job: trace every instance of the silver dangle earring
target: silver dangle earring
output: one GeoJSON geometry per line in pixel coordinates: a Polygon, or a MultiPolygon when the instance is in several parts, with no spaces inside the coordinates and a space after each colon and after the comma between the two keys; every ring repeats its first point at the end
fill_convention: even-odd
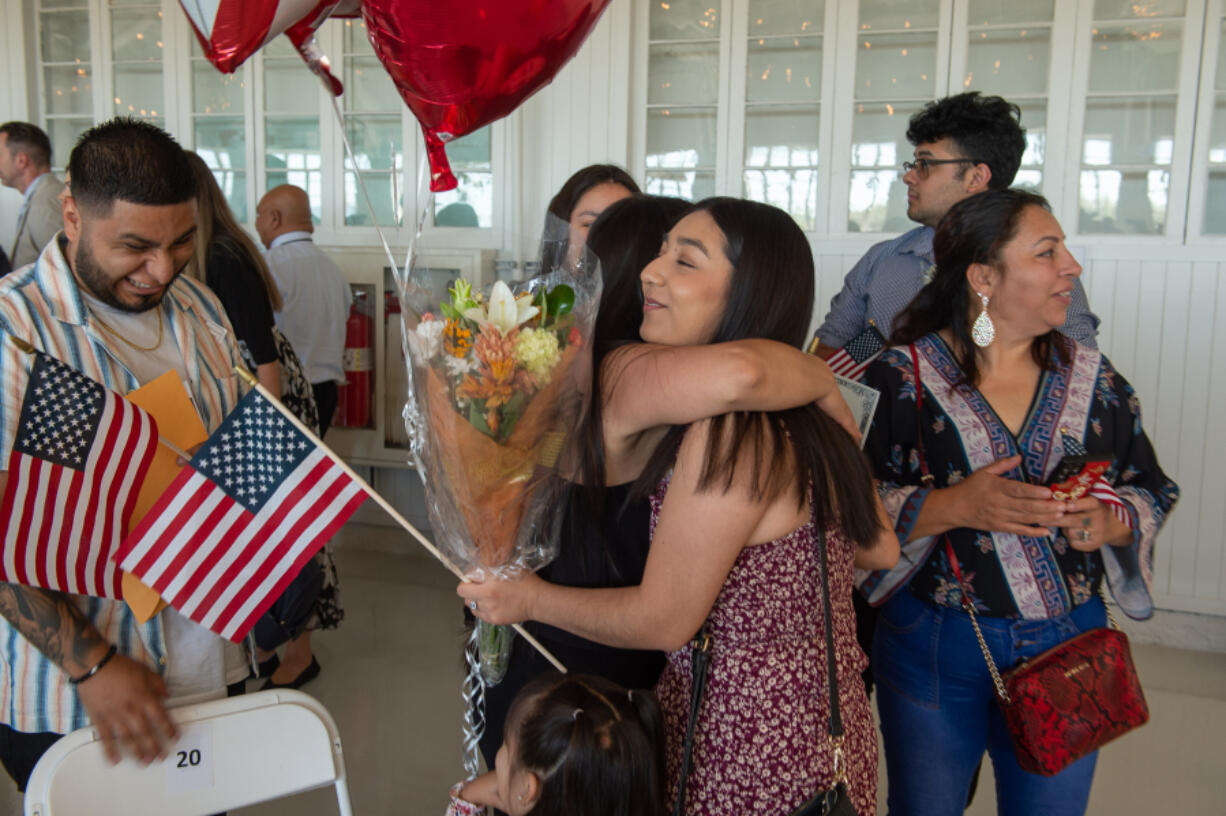
{"type": "Polygon", "coordinates": [[[995,335],[995,329],[987,310],[989,302],[988,296],[976,292],[982,303],[982,310],[973,324],[971,333],[973,342],[980,348],[986,348],[993,342],[995,335]]]}

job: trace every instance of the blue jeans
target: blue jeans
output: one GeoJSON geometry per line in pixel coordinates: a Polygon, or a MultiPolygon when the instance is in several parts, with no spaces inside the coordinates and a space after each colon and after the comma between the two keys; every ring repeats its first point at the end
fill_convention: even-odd
{"type": "MultiPolygon", "coordinates": [[[[891,816],[960,816],[963,812],[972,775],[986,750],[993,764],[998,812],[1002,816],[1081,816],[1087,806],[1097,753],[1081,758],[1053,778],[1026,772],[1018,765],[1004,718],[995,699],[993,683],[968,616],[961,610],[938,606],[919,599],[904,589],[882,606],[877,626],[872,657],[878,688],[878,703],[888,775],[888,808],[891,816]]],[[[1105,625],[1105,608],[1097,596],[1065,616],[1041,621],[978,617],[988,647],[1001,672],[1086,630],[1105,625]]]]}

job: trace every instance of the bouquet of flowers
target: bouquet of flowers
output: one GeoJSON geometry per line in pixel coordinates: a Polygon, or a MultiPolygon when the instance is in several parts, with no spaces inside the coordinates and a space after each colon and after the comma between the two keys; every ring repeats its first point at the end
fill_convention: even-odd
{"type": "MultiPolygon", "coordinates": [[[[424,484],[437,546],[467,574],[502,575],[543,566],[556,555],[564,482],[556,476],[559,464],[566,461],[572,432],[580,421],[590,368],[590,339],[599,297],[600,277],[589,258],[584,263],[559,265],[530,280],[513,286],[500,280],[480,292],[464,279],[454,281],[442,303],[431,299],[427,288],[415,284],[412,272],[403,290],[405,333],[412,397],[405,413],[415,459],[424,484]]],[[[509,652],[509,628],[480,625],[482,673],[488,685],[501,679],[509,652]]]]}

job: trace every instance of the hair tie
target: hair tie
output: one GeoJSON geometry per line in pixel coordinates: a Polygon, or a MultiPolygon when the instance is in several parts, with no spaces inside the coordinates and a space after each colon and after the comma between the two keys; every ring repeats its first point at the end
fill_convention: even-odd
{"type": "Polygon", "coordinates": [[[582,708],[575,708],[572,713],[572,721],[577,721],[579,715],[584,712],[582,708]]]}

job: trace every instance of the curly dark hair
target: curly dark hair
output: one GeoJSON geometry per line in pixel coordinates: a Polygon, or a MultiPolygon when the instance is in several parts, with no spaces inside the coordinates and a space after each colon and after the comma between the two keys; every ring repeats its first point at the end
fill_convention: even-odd
{"type": "Polygon", "coordinates": [[[991,172],[989,189],[1005,189],[1013,183],[1026,147],[1025,129],[1020,125],[1020,108],[998,96],[984,96],[975,90],[931,102],[910,118],[906,138],[915,146],[948,138],[955,142],[963,157],[976,159],[987,165],[991,172]]]}

